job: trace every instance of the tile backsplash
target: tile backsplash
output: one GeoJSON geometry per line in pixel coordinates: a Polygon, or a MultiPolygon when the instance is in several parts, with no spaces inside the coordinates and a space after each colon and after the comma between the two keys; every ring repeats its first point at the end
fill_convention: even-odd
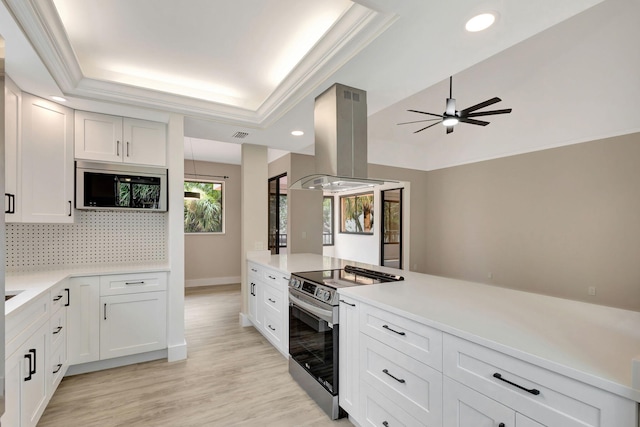
{"type": "Polygon", "coordinates": [[[16,271],[33,269],[94,264],[147,263],[163,262],[167,260],[167,214],[155,212],[77,211],[74,224],[6,224],[6,271],[16,271]]]}

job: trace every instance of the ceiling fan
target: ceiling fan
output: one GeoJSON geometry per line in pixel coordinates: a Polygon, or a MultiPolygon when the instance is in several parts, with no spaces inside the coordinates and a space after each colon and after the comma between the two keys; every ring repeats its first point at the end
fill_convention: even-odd
{"type": "Polygon", "coordinates": [[[489,125],[488,121],[473,119],[476,117],[511,113],[512,109],[505,109],[477,112],[481,109],[501,101],[499,97],[495,97],[462,110],[456,110],[456,100],[452,98],[452,75],[450,78],[450,90],[449,97],[446,101],[446,109],[444,113],[438,114],[415,110],[406,110],[408,111],[433,116],[438,118],[398,123],[398,125],[410,124],[435,121],[436,122],[413,132],[417,133],[441,123],[446,127],[446,134],[452,133],[456,124],[460,123],[465,123],[482,126],[489,125]]]}

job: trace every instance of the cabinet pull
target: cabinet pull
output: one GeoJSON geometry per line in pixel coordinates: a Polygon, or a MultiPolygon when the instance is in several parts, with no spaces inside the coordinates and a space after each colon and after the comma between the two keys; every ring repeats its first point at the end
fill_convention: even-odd
{"type": "MultiPolygon", "coordinates": [[[[383,421],[382,424],[384,427],[388,427],[389,425],[390,424],[386,421],[383,421]]],[[[502,427],[504,427],[503,425],[502,427]]]]}
{"type": "Polygon", "coordinates": [[[58,364],[57,363],[56,368],[52,373],[54,374],[58,373],[61,369],[63,365],[62,364],[58,364]]]}
{"type": "Polygon", "coordinates": [[[55,331],[54,329],[53,335],[55,335],[59,333],[63,328],[62,326],[58,326],[56,329],[55,331]]]}
{"type": "Polygon", "coordinates": [[[72,215],[72,201],[68,201],[69,205],[69,211],[68,216],[71,217],[72,215]]]}
{"type": "Polygon", "coordinates": [[[129,141],[127,141],[126,144],[126,156],[129,157],[129,141]]]}
{"type": "Polygon", "coordinates": [[[276,331],[275,327],[274,329],[269,323],[268,328],[271,329],[272,331],[276,331]]]}
{"type": "Polygon", "coordinates": [[[251,268],[251,271],[256,272],[258,272],[258,270],[254,268],[251,268]]]}
{"type": "Polygon", "coordinates": [[[119,149],[120,145],[120,141],[119,140],[115,141],[117,142],[117,151],[116,153],[119,158],[120,155],[119,149]]]}
{"type": "Polygon", "coordinates": [[[383,369],[383,371],[382,372],[389,376],[400,383],[403,383],[403,385],[406,381],[403,379],[398,378],[391,374],[387,369],[383,369]]]}
{"type": "Polygon", "coordinates": [[[144,285],[145,283],[145,281],[137,281],[133,282],[125,282],[125,285],[144,285]]]}
{"type": "Polygon", "coordinates": [[[270,298],[267,299],[272,303],[276,303],[276,301],[270,298]]]}
{"type": "Polygon", "coordinates": [[[273,280],[276,280],[276,277],[269,275],[268,276],[269,278],[273,280]]]}
{"type": "Polygon", "coordinates": [[[355,307],[356,305],[345,301],[345,300],[340,299],[339,301],[342,303],[346,304],[350,306],[355,307]]]}
{"type": "Polygon", "coordinates": [[[63,296],[62,295],[58,295],[52,299],[54,300],[52,301],[56,302],[60,300],[60,298],[61,300],[63,296]]]}
{"type": "Polygon", "coordinates": [[[493,377],[498,379],[506,383],[525,391],[531,394],[535,395],[539,395],[540,391],[536,389],[528,389],[522,386],[508,380],[504,379],[500,373],[495,373],[494,372],[493,377]]]}
{"type": "Polygon", "coordinates": [[[498,427],[506,427],[505,423],[500,423],[498,427]]]}
{"type": "Polygon", "coordinates": [[[107,305],[108,304],[104,303],[104,320],[107,320],[107,305]]]}
{"type": "Polygon", "coordinates": [[[391,328],[387,325],[383,325],[382,327],[390,331],[403,336],[407,334],[405,332],[397,331],[391,328]]]}
{"type": "Polygon", "coordinates": [[[250,292],[252,296],[256,296],[255,291],[255,283],[252,282],[251,285],[251,290],[250,292]]]}
{"type": "Polygon", "coordinates": [[[282,279],[286,281],[289,281],[291,279],[284,276],[282,276],[282,279]]]}
{"type": "Polygon", "coordinates": [[[70,290],[69,288],[65,288],[64,290],[67,294],[67,301],[65,305],[65,307],[68,306],[70,306],[70,290]]]}
{"type": "Polygon", "coordinates": [[[32,368],[32,362],[33,364],[32,358],[32,354],[25,354],[23,358],[28,359],[29,363],[29,372],[28,376],[24,378],[24,381],[30,381],[32,378],[32,373],[33,375],[32,368]]]}
{"type": "Polygon", "coordinates": [[[10,214],[15,214],[15,195],[8,193],[4,193],[7,198],[7,210],[5,210],[5,213],[10,214]]]}

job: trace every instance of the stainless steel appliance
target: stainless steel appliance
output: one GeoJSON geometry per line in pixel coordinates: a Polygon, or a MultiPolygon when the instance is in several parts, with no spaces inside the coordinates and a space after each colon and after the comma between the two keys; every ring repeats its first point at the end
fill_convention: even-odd
{"type": "Polygon", "coordinates": [[[344,269],[292,273],[289,283],[289,372],[305,391],[312,397],[331,419],[337,419],[345,415],[338,403],[339,383],[338,385],[339,299],[337,289],[350,286],[364,285],[402,280],[404,278],[400,276],[346,265],[344,269]]]}
{"type": "Polygon", "coordinates": [[[76,209],[136,210],[167,211],[168,206],[167,189],[167,169],[162,168],[77,161],[76,166],[76,209]]]}

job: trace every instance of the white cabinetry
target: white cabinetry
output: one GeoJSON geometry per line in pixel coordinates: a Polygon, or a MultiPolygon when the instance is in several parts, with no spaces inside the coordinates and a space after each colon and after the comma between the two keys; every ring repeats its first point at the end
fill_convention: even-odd
{"type": "Polygon", "coordinates": [[[268,268],[256,263],[248,262],[247,268],[249,293],[248,297],[249,317],[256,328],[284,355],[288,357],[288,287],[289,274],[268,268]]]}
{"type": "Polygon", "coordinates": [[[357,411],[359,407],[359,397],[358,393],[359,389],[359,318],[358,303],[356,301],[346,297],[340,297],[339,329],[339,405],[356,420],[360,417],[357,411]]]}
{"type": "Polygon", "coordinates": [[[19,162],[20,119],[21,115],[21,91],[12,80],[5,76],[5,196],[5,222],[20,222],[20,210],[16,205],[16,200],[19,190],[18,184],[19,172],[18,168],[19,162]]]}
{"type": "Polygon", "coordinates": [[[68,323],[68,357],[70,366],[99,360],[100,352],[100,276],[90,276],[88,277],[73,277],[68,280],[69,294],[68,323]]]}
{"type": "Polygon", "coordinates": [[[145,165],[166,166],[166,125],[162,123],[81,111],[75,111],[75,158],[79,159],[112,162],[121,162],[145,165]]]}
{"type": "Polygon", "coordinates": [[[46,223],[72,223],[74,219],[73,204],[74,184],[73,137],[73,110],[23,92],[22,96],[21,133],[18,157],[19,186],[20,190],[16,196],[15,209],[21,211],[20,218],[22,222],[46,223]]]}
{"type": "Polygon", "coordinates": [[[70,294],[70,307],[69,318],[70,322],[69,357],[71,364],[80,364],[152,351],[166,348],[167,312],[166,290],[167,282],[166,273],[160,272],[142,273],[71,278],[69,282],[70,294]]]}

